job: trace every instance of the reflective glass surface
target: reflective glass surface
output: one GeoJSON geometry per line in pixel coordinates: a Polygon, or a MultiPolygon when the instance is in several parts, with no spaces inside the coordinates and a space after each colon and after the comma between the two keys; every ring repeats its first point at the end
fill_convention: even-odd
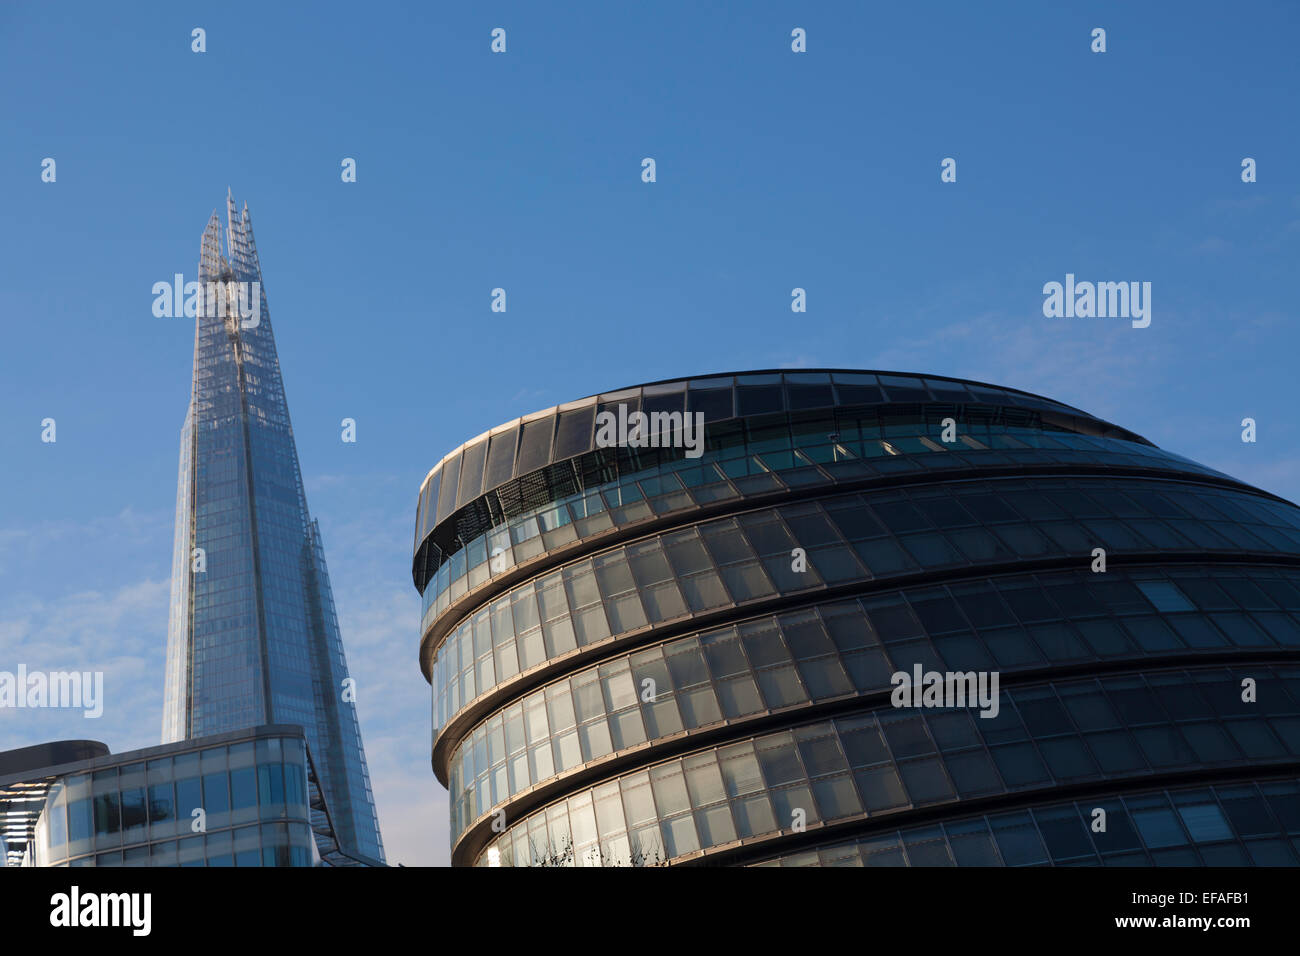
{"type": "Polygon", "coordinates": [[[1300,509],[1070,407],[990,386],[916,375],[790,370],[661,382],[572,402],[480,435],[437,466],[420,491],[413,574],[424,599],[420,661],[431,684],[433,772],[450,790],[452,862],[459,865],[656,865],[694,861],[762,865],[1295,865],[1300,723],[1300,509]],[[654,414],[700,411],[707,424],[704,451],[594,447],[592,422],[620,405],[654,414]],[[893,694],[901,676],[921,672],[1000,680],[996,714],[961,700],[916,705],[893,694]],[[1090,833],[1078,788],[1093,790],[1113,821],[1111,841],[1090,833]]]}
{"type": "Polygon", "coordinates": [[[834,408],[895,404],[980,405],[1027,409],[1043,414],[1064,426],[1137,441],[1138,436],[1065,405],[1043,397],[983,384],[942,378],[868,372],[819,370],[717,376],[706,379],[678,380],[635,387],[587,398],[529,416],[494,431],[491,440],[510,447],[498,451],[497,467],[484,476],[478,439],[456,450],[435,467],[423,491],[420,512],[427,512],[417,530],[417,541],[435,524],[446,519],[456,506],[497,487],[511,476],[509,462],[519,441],[512,476],[519,477],[594,447],[595,413],[625,405],[631,411],[703,414],[706,425],[746,417],[834,408]],[[438,486],[452,483],[461,493],[439,498],[438,486]],[[461,462],[466,458],[474,462],[467,479],[460,476],[461,462]],[[431,497],[437,507],[425,507],[424,497],[431,497]]]}
{"type": "Polygon", "coordinates": [[[1011,813],[974,817],[930,826],[888,831],[792,853],[754,864],[760,866],[1080,866],[1300,866],[1300,779],[1280,781],[1103,796],[1088,801],[1044,804],[1011,813]],[[1098,810],[1105,811],[1105,831],[1094,828],[1098,810]]]}
{"type": "Polygon", "coordinates": [[[355,707],[343,699],[342,687],[348,673],[318,527],[308,511],[248,209],[237,214],[233,198],[227,197],[227,256],[221,254],[221,223],[214,212],[202,239],[199,281],[260,283],[258,322],[246,323],[228,302],[227,315],[199,315],[196,332],[193,391],[182,434],[163,729],[164,743],[272,723],[298,724],[305,729],[342,845],[382,861],[383,850],[355,707]]]}
{"type": "MultiPolygon", "coordinates": [[[[424,583],[472,543],[492,539],[492,550],[507,546],[511,537],[537,535],[527,523],[536,519],[558,528],[630,502],[652,499],[685,488],[687,496],[677,506],[700,504],[760,490],[754,482],[735,482],[751,476],[778,475],[778,482],[768,490],[899,475],[923,469],[1006,466],[1019,462],[1133,465],[1214,475],[1219,473],[1145,443],[1072,432],[1026,414],[1012,416],[1007,409],[952,409],[939,405],[911,411],[881,410],[870,417],[842,412],[743,424],[713,431],[700,458],[687,458],[678,450],[603,449],[519,479],[451,515],[436,529],[428,522],[417,535],[416,580],[424,593],[426,610],[446,588],[446,575],[430,595],[424,583]],[[942,421],[950,415],[961,430],[953,442],[942,442],[942,421]],[[509,527],[510,537],[498,534],[509,527]]],[[[509,554],[488,568],[493,575],[516,564],[509,554]]],[[[619,525],[635,517],[615,512],[609,516],[619,525]]],[[[422,523],[433,520],[421,504],[422,523]]]]}
{"type": "Polygon", "coordinates": [[[1087,567],[1097,546],[1116,556],[1127,552],[1204,554],[1247,551],[1300,554],[1300,509],[1228,489],[1158,485],[1140,480],[1052,478],[981,481],[835,497],[749,512],[614,548],[518,586],[466,617],[436,650],[432,667],[433,723],[436,733],[456,712],[503,681],[562,656],[638,629],[785,595],[945,568],[957,570],[1024,559],[1074,556],[1087,567]],[[797,546],[806,552],[807,570],[796,571],[790,555],[797,546]]]}
{"type": "Polygon", "coordinates": [[[1002,691],[997,718],[986,719],[974,707],[937,711],[885,708],[851,717],[814,723],[687,755],[626,774],[528,815],[491,842],[478,859],[481,864],[494,854],[518,865],[639,865],[669,861],[744,839],[827,823],[899,813],[915,808],[1016,791],[1038,791],[1091,779],[1126,778],[1195,767],[1280,764],[1300,756],[1300,668],[1253,668],[1246,672],[1218,668],[1054,683],[1002,691]],[[1275,699],[1266,715],[1240,702],[1240,680],[1249,675],[1275,699]],[[1188,697],[1173,707],[1161,704],[1158,690],[1175,685],[1188,697]],[[597,813],[594,802],[606,796],[605,813],[597,813]]]}
{"type": "Polygon", "coordinates": [[[33,864],[42,866],[312,866],[315,859],[308,795],[308,762],[301,738],[260,738],[255,742],[226,745],[63,778],[50,788],[35,832],[33,864]]]}
{"type": "MultiPolygon", "coordinates": [[[[761,718],[786,708],[890,691],[892,674],[914,670],[1018,672],[1083,662],[1218,653],[1233,647],[1300,648],[1300,570],[1249,578],[1231,567],[1167,572],[1159,570],[1115,571],[1103,583],[1084,571],[973,581],[947,587],[919,588],[861,600],[832,602],[674,639],[553,681],[485,719],[466,735],[450,757],[453,837],[482,814],[536,785],[572,769],[691,730],[761,718]],[[1222,596],[1252,580],[1278,595],[1290,612],[1273,603],[1252,613],[1222,596]],[[1183,613],[1162,618],[1143,593],[1154,590],[1188,596],[1183,613]],[[1196,605],[1215,605],[1215,614],[1204,614],[1196,605]]],[[[1174,694],[1177,682],[1164,681],[1160,694],[1174,694]]]]}

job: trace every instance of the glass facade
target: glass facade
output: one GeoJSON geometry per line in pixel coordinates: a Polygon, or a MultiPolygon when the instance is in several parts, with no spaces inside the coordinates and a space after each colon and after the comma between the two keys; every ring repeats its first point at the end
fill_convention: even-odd
{"type": "Polygon", "coordinates": [[[1300,508],[1063,404],[979,383],[885,373],[834,370],[744,373],[647,385],[581,400],[501,426],[446,456],[425,480],[417,506],[413,574],[424,599],[420,663],[431,686],[433,771],[450,792],[454,865],[644,865],[694,862],[775,865],[1296,865],[1300,728],[1300,508]],[[595,415],[619,406],[704,413],[704,454],[691,459],[682,448],[598,447],[595,415]],[[996,708],[894,699],[900,673],[977,674],[1000,679],[996,708]],[[1116,821],[1106,836],[1085,826],[1099,808],[1116,821]],[[1244,806],[1264,807],[1247,826],[1244,806]]]}
{"type": "Polygon", "coordinates": [[[891,832],[765,860],[757,866],[1093,866],[1296,866],[1300,851],[1300,778],[1279,781],[1111,796],[1082,803],[1052,803],[1019,811],[891,832]],[[1091,827],[1098,807],[1107,813],[1107,829],[1099,832],[1091,827]]]}
{"type": "Polygon", "coordinates": [[[224,313],[201,311],[197,320],[192,398],[182,430],[163,730],[163,741],[183,740],[268,723],[298,724],[304,727],[342,848],[382,862],[383,848],[354,704],[344,699],[343,684],[348,674],[317,523],[309,516],[247,205],[240,214],[227,196],[227,256],[221,255],[221,224],[215,212],[202,237],[199,283],[236,282],[258,288],[256,319],[241,315],[234,297],[224,303],[224,313]]]}
{"type": "Polygon", "coordinates": [[[240,734],[218,735],[190,746],[174,745],[85,761],[84,769],[56,776],[48,787],[26,856],[29,866],[311,866],[321,862],[312,828],[311,766],[304,738],[298,733],[264,728],[240,734]]]}
{"type": "MultiPolygon", "coordinates": [[[[1300,704],[1283,689],[1300,685],[1300,667],[1281,671],[1258,666],[1239,671],[1212,669],[1039,684],[1002,693],[998,717],[986,720],[970,709],[917,712],[884,706],[850,717],[799,726],[678,758],[610,780],[531,814],[505,830],[478,858],[484,864],[495,853],[517,865],[540,865],[571,851],[576,865],[627,865],[636,858],[678,860],[748,839],[796,833],[796,820],[810,831],[828,824],[879,819],[921,808],[1004,794],[1037,794],[1084,780],[1131,779],[1188,769],[1293,766],[1300,755],[1300,704]],[[1246,675],[1276,695],[1266,715],[1241,703],[1232,686],[1246,675]]],[[[570,766],[581,765],[579,732],[566,724],[563,711],[553,729],[557,758],[569,739],[570,766]]]]}
{"type": "MultiPolygon", "coordinates": [[[[507,799],[574,768],[630,748],[646,747],[682,732],[762,720],[791,707],[889,694],[891,674],[914,670],[1027,672],[1055,666],[1162,657],[1170,653],[1209,656],[1235,646],[1265,648],[1278,652],[1300,647],[1300,611],[1274,615],[1265,626],[1240,609],[1217,616],[1222,627],[1207,623],[1191,602],[1166,623],[1142,593],[1155,587],[1194,594],[1208,582],[1242,583],[1242,575],[1226,570],[1221,574],[1166,575],[1159,571],[1117,572],[1111,586],[1092,593],[1083,575],[1072,573],[971,582],[961,586],[907,590],[882,597],[829,603],[670,640],[549,683],[480,722],[451,753],[452,833],[456,834],[507,799]],[[1090,605],[1076,635],[1051,596],[1090,605]],[[1027,625],[1016,622],[1006,599],[1020,606],[1041,601],[1044,620],[1027,625]],[[962,605],[989,611],[977,630],[960,611],[962,605]],[[636,690],[653,680],[655,700],[643,700],[636,690]]],[[[1300,569],[1288,573],[1286,589],[1300,587],[1300,569]]],[[[999,721],[976,720],[982,730],[999,721]]]]}
{"type": "MultiPolygon", "coordinates": [[[[764,440],[746,441],[745,429],[734,430],[735,443],[708,450],[700,459],[642,465],[637,471],[622,470],[617,478],[569,491],[575,481],[571,472],[562,472],[549,483],[548,500],[521,512],[496,501],[483,518],[480,502],[458,514],[443,536],[455,534],[440,546],[431,535],[422,550],[423,563],[438,562],[423,593],[426,624],[473,589],[512,570],[520,562],[578,540],[597,540],[605,533],[654,520],[674,512],[696,510],[732,499],[751,498],[819,485],[830,487],[855,482],[870,474],[895,475],[914,469],[1006,466],[1026,457],[1094,466],[1139,464],[1143,467],[1180,472],[1189,467],[1180,459],[1150,446],[1007,425],[977,426],[964,415],[960,423],[972,426],[961,452],[926,439],[927,427],[923,420],[889,427],[888,438],[846,439],[843,416],[821,418],[804,427],[814,430],[802,438],[784,427],[764,440]],[[481,524],[498,521],[461,544],[468,533],[463,526],[473,517],[481,524]]],[[[593,454],[593,462],[578,465],[601,474],[620,469],[603,461],[611,456],[593,454]]],[[[864,430],[860,417],[854,430],[864,430]]]]}
{"type": "Polygon", "coordinates": [[[854,495],[746,512],[612,548],[511,589],[459,623],[433,654],[434,728],[498,684],[584,646],[611,643],[632,630],[713,613],[723,607],[766,604],[782,596],[852,586],[886,578],[908,578],[935,568],[969,569],[1033,559],[1067,558],[1100,545],[1113,554],[1248,552],[1272,545],[1282,552],[1300,556],[1300,528],[1282,523],[1249,497],[1226,489],[1206,490],[1203,495],[1172,491],[1166,496],[1122,482],[1017,479],[998,484],[968,481],[958,486],[874,495],[854,495]],[[795,546],[805,549],[807,568],[793,571],[790,555],[795,546]],[[1217,500],[1243,516],[1237,523],[1208,503],[1217,500]],[[1097,498],[1113,502],[1108,507],[1092,503],[1097,498]],[[1136,499],[1125,497],[1123,488],[1133,489],[1136,499]]]}

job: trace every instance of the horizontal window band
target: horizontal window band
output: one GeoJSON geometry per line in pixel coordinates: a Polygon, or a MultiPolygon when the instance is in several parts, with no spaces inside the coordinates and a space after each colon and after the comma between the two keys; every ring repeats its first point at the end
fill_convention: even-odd
{"type": "MultiPolygon", "coordinates": [[[[431,765],[439,781],[447,787],[449,751],[482,719],[560,677],[690,633],[786,611],[804,609],[848,598],[865,597],[939,584],[952,584],[988,577],[1075,570],[1080,568],[1080,558],[1050,558],[938,571],[924,571],[897,577],[854,582],[816,591],[778,597],[737,607],[731,606],[659,627],[651,625],[608,642],[581,648],[497,687],[461,710],[438,730],[432,750],[431,765]]],[[[1258,554],[1175,555],[1162,552],[1133,552],[1109,556],[1109,567],[1232,566],[1300,567],[1300,555],[1258,554]]],[[[1200,654],[1189,658],[1184,653],[1180,659],[1200,661],[1200,654]]]]}

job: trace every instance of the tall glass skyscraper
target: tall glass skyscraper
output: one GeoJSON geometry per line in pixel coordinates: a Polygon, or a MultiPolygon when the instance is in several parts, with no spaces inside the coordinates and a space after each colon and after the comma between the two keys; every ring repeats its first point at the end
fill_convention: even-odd
{"type": "Polygon", "coordinates": [[[215,210],[202,236],[198,283],[205,294],[197,315],[192,396],[182,430],[163,725],[164,743],[273,723],[303,726],[342,848],[383,861],[383,849],[356,712],[344,685],[348,673],[317,523],[309,516],[247,204],[240,214],[227,194],[227,255],[221,255],[221,224],[215,210]]]}
{"type": "Polygon", "coordinates": [[[445,455],[424,480],[417,509],[413,577],[424,601],[419,663],[431,687],[433,772],[450,793],[452,864],[495,866],[706,864],[783,866],[1300,865],[1300,508],[1161,448],[1128,430],[1042,396],[959,379],[850,370],[768,370],[657,382],[588,397],[505,423],[445,455]],[[676,447],[647,442],[636,416],[681,423],[685,413],[705,426],[676,447]]]}

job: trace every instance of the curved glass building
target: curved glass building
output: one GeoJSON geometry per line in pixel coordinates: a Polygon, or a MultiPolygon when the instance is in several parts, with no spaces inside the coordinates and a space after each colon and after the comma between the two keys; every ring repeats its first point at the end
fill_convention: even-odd
{"type": "Polygon", "coordinates": [[[352,855],[342,847],[303,728],[297,725],[264,725],[112,755],[104,743],[83,740],[59,741],[0,753],[0,822],[8,865],[43,867],[242,866],[378,866],[381,861],[352,855]]]}
{"type": "Polygon", "coordinates": [[[424,601],[419,663],[432,689],[432,770],[450,792],[453,865],[1297,865],[1300,861],[1300,508],[1079,410],[1026,392],[942,377],[836,370],[755,372],[653,383],[578,400],[501,425],[449,453],[429,472],[419,496],[412,575],[424,601]]]}

